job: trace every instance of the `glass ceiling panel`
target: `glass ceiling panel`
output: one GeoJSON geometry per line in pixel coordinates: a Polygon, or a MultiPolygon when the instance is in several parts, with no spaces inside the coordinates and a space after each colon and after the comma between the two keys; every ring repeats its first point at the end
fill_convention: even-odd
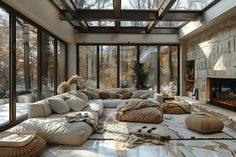
{"type": "Polygon", "coordinates": [[[148,21],[121,21],[121,27],[147,27],[148,21]]]}
{"type": "Polygon", "coordinates": [[[156,26],[157,27],[165,27],[178,28],[179,27],[185,23],[187,22],[185,21],[159,21],[156,26]]]}
{"type": "Polygon", "coordinates": [[[77,8],[78,9],[113,9],[113,0],[72,0],[72,1],[77,8]]]}
{"type": "Polygon", "coordinates": [[[133,10],[131,9],[142,10],[157,10],[158,2],[158,0],[121,0],[121,9],[126,9],[133,10]]]}
{"type": "Polygon", "coordinates": [[[87,24],[91,27],[114,27],[115,26],[115,22],[113,21],[87,21],[87,24]]]}
{"type": "Polygon", "coordinates": [[[201,10],[203,9],[210,4],[216,0],[176,0],[176,2],[174,4],[171,8],[171,10],[201,10]]]}

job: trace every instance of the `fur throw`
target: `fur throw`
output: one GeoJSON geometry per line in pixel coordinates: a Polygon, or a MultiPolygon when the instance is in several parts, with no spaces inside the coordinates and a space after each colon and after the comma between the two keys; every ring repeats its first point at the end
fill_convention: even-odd
{"type": "Polygon", "coordinates": [[[65,81],[63,82],[61,82],[59,86],[58,84],[57,91],[57,93],[60,94],[70,91],[71,91],[71,88],[69,84],[65,81]]]}

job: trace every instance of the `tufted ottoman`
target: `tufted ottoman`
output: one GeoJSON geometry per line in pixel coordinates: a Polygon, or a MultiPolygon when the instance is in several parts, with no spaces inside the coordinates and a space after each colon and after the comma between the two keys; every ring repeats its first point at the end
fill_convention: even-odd
{"type": "Polygon", "coordinates": [[[212,117],[202,113],[198,113],[200,114],[192,114],[187,117],[186,116],[185,123],[187,127],[188,128],[201,133],[213,133],[220,132],[224,127],[224,125],[222,121],[215,117],[212,117]]]}

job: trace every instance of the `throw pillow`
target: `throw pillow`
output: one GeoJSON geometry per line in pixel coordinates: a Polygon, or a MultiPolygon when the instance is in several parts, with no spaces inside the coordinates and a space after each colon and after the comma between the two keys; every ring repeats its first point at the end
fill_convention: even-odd
{"type": "Polygon", "coordinates": [[[76,111],[81,111],[89,105],[88,103],[81,99],[77,97],[73,97],[65,101],[67,104],[71,109],[71,110],[76,111]]]}
{"type": "Polygon", "coordinates": [[[136,99],[140,98],[141,94],[142,96],[142,91],[132,91],[132,97],[130,97],[136,99]]]}
{"type": "Polygon", "coordinates": [[[140,98],[143,99],[148,99],[150,97],[150,93],[146,93],[146,94],[141,95],[140,98]]]}
{"type": "Polygon", "coordinates": [[[130,91],[126,90],[120,90],[116,93],[117,95],[117,97],[118,95],[120,99],[129,99],[130,98],[132,93],[130,91]]]}
{"type": "Polygon", "coordinates": [[[87,102],[89,101],[89,100],[86,94],[85,94],[81,92],[77,91],[76,96],[87,102]]]}
{"type": "Polygon", "coordinates": [[[88,88],[87,91],[90,95],[91,95],[92,99],[100,99],[99,92],[98,90],[92,88],[88,88]]]}
{"type": "Polygon", "coordinates": [[[48,99],[49,103],[49,104],[53,111],[56,113],[62,114],[70,111],[70,109],[68,105],[66,103],[62,98],[50,98],[48,99]]]}
{"type": "Polygon", "coordinates": [[[99,92],[99,95],[101,99],[108,99],[109,98],[109,94],[106,92],[99,92]]]}

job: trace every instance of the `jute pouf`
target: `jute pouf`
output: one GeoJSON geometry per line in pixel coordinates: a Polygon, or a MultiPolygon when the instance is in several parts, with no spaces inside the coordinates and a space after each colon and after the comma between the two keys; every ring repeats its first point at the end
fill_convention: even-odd
{"type": "Polygon", "coordinates": [[[192,114],[187,117],[186,116],[185,123],[187,127],[188,128],[201,133],[216,133],[221,131],[224,127],[224,125],[222,121],[215,117],[213,117],[203,114],[192,114]]]}
{"type": "Polygon", "coordinates": [[[46,145],[46,141],[42,138],[38,136],[36,136],[30,143],[24,146],[20,147],[0,147],[0,156],[3,157],[36,157],[40,155],[46,145]]]}

